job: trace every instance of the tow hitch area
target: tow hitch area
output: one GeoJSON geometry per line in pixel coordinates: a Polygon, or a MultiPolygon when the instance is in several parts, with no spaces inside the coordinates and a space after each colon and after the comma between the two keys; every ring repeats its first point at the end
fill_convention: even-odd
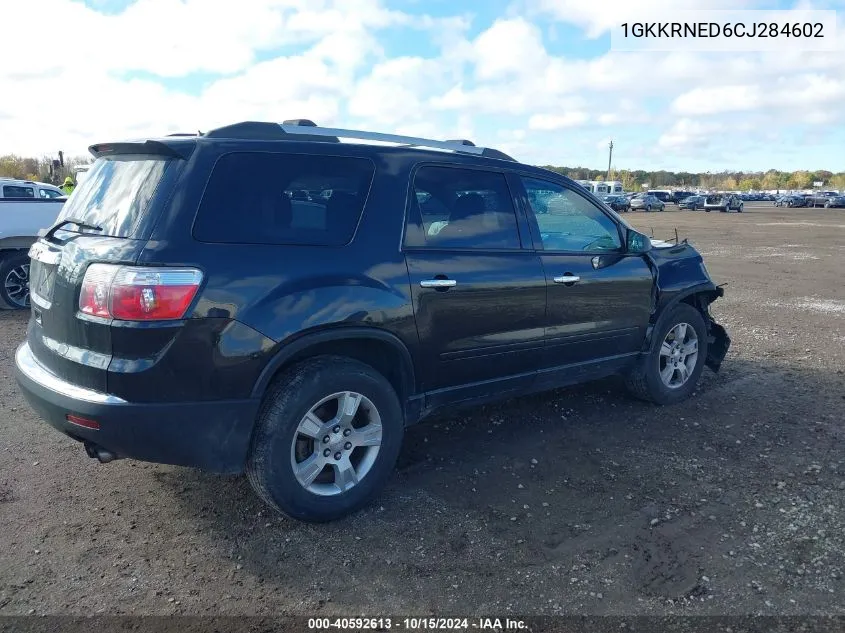
{"type": "Polygon", "coordinates": [[[92,442],[85,442],[84,445],[86,452],[89,457],[98,459],[102,463],[108,463],[120,458],[110,451],[109,451],[92,442]]]}

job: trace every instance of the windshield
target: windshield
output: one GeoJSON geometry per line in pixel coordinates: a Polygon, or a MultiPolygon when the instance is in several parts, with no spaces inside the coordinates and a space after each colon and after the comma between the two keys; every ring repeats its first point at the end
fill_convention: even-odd
{"type": "Polygon", "coordinates": [[[70,218],[101,227],[99,234],[116,237],[131,237],[139,220],[147,210],[151,199],[170,161],[157,157],[131,155],[122,155],[98,159],[86,174],[84,179],[69,198],[56,222],[70,218]]]}

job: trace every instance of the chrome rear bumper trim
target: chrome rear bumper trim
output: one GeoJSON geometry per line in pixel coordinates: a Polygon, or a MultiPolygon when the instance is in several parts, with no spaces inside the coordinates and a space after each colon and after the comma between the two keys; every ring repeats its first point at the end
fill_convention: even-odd
{"type": "Polygon", "coordinates": [[[56,376],[38,363],[32,352],[28,342],[24,342],[17,350],[15,357],[17,367],[26,377],[40,385],[60,395],[87,402],[98,404],[126,404],[125,400],[116,396],[96,391],[75,385],[56,376]]]}

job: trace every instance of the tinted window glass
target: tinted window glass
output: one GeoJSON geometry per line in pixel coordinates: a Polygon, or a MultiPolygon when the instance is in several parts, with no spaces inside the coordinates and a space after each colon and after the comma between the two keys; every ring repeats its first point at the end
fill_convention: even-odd
{"type": "Polygon", "coordinates": [[[583,252],[603,252],[621,249],[621,241],[616,224],[593,203],[586,198],[557,184],[533,178],[522,178],[540,230],[544,249],[583,252]]]}
{"type": "Polygon", "coordinates": [[[62,192],[49,189],[40,189],[39,192],[40,197],[43,198],[50,199],[59,197],[66,194],[62,192]]]}
{"type": "Polygon", "coordinates": [[[3,188],[4,197],[9,198],[34,198],[35,195],[34,188],[14,185],[5,185],[3,188]]]}
{"type": "Polygon", "coordinates": [[[215,165],[198,212],[193,233],[201,241],[229,243],[343,245],[350,241],[360,218],[374,173],[374,164],[365,158],[249,152],[236,152],[221,157],[215,165]]]}
{"type": "Polygon", "coordinates": [[[74,189],[73,194],[63,206],[57,221],[67,218],[72,218],[101,227],[102,231],[97,234],[118,237],[128,237],[132,235],[141,217],[146,213],[157,186],[170,162],[169,160],[145,156],[121,155],[97,159],[90,170],[86,179],[74,189]]]}
{"type": "Polygon", "coordinates": [[[504,174],[471,169],[425,166],[417,171],[414,180],[415,199],[418,203],[427,245],[440,248],[521,248],[512,199],[504,174]]]}

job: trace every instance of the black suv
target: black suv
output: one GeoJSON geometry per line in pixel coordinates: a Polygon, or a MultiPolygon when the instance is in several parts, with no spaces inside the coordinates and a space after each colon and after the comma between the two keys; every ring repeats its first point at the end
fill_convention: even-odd
{"type": "Polygon", "coordinates": [[[709,314],[708,305],[724,293],[708,276],[699,253],[689,243],[652,242],[572,180],[465,141],[437,141],[318,127],[299,119],[281,124],[245,122],[197,135],[93,145],[96,161],[55,222],[32,247],[31,317],[25,342],[16,351],[16,377],[31,406],[52,426],[84,444],[89,455],[105,463],[120,456],[229,473],[246,472],[256,491],[274,508],[305,521],[333,520],[360,507],[376,494],[391,473],[400,450],[404,428],[439,410],[486,402],[621,373],[634,395],[663,405],[688,398],[706,365],[717,371],[731,341],[709,314]]]}

